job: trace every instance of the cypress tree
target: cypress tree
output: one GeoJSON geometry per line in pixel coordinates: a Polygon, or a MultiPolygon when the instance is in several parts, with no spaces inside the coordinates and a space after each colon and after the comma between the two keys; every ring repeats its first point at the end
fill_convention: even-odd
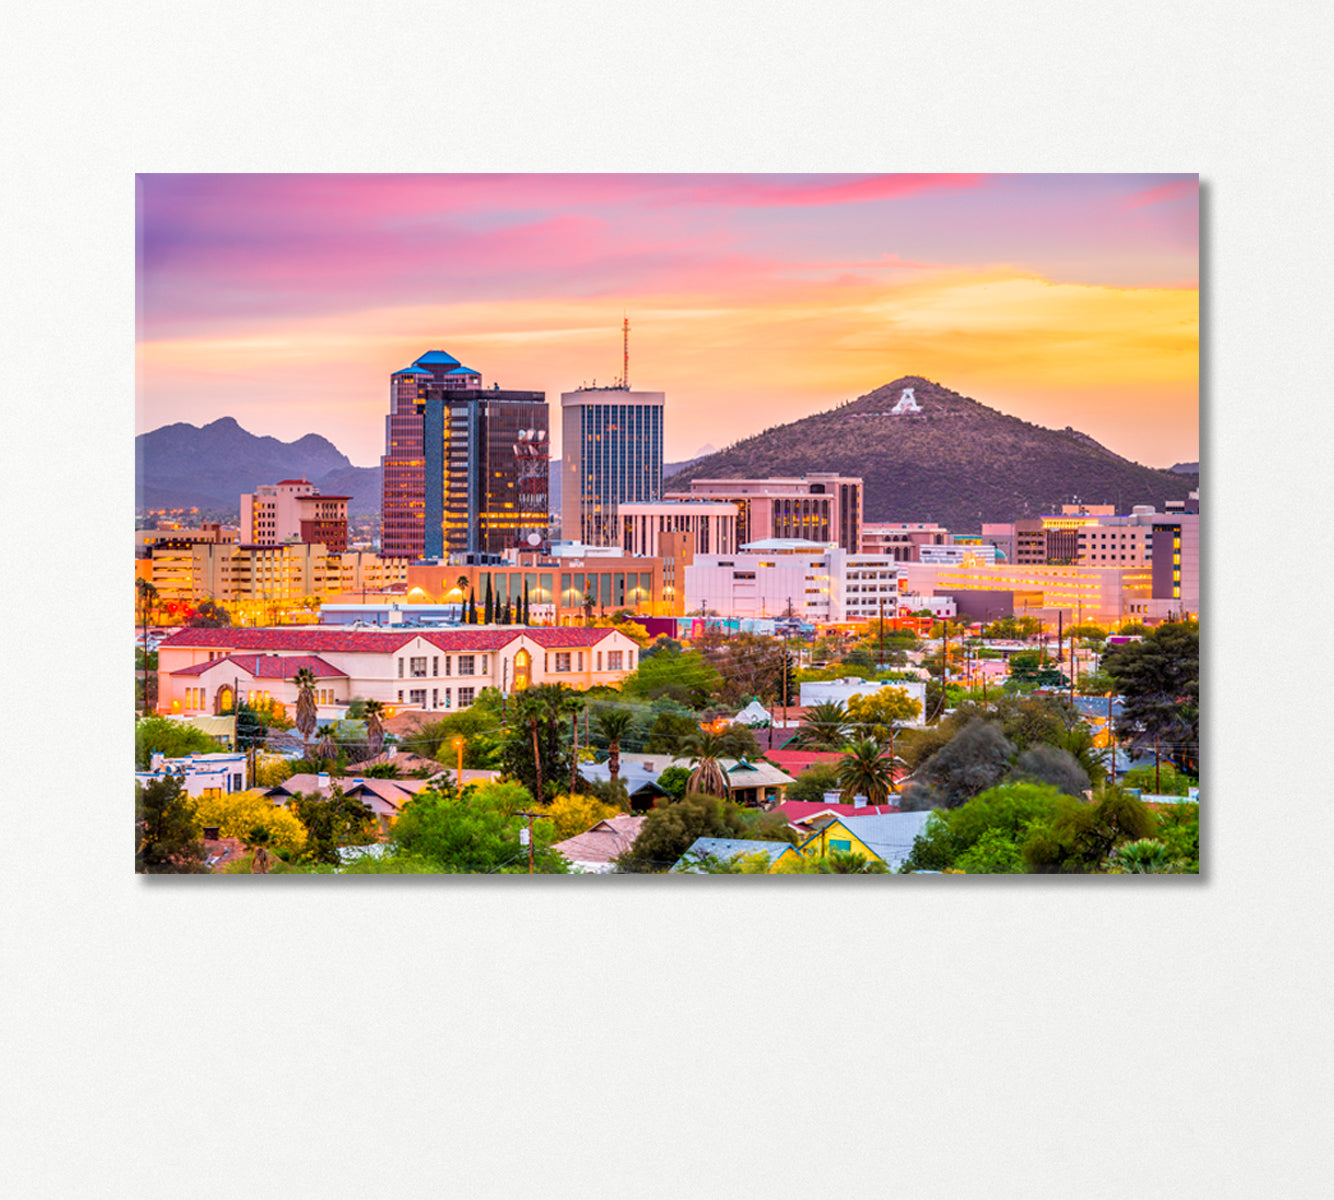
{"type": "Polygon", "coordinates": [[[469,595],[468,606],[467,623],[473,625],[477,625],[477,611],[475,599],[475,595],[469,595]]]}
{"type": "Polygon", "coordinates": [[[495,619],[495,609],[493,597],[492,586],[490,576],[488,576],[484,607],[484,624],[489,625],[493,624],[495,619]]]}
{"type": "Polygon", "coordinates": [[[522,624],[526,626],[531,625],[529,590],[527,580],[525,579],[522,601],[522,624]]]}
{"type": "Polygon", "coordinates": [[[511,602],[507,599],[504,606],[501,623],[507,626],[514,624],[511,602]]]}

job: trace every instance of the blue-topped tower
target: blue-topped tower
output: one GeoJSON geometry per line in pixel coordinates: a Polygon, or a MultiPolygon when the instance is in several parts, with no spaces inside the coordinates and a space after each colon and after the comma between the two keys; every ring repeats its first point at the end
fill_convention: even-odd
{"type": "Polygon", "coordinates": [[[545,448],[549,429],[547,404],[544,392],[484,390],[482,375],[443,350],[431,350],[390,377],[390,410],[386,422],[386,449],[382,461],[382,553],[417,560],[500,552],[514,545],[530,544],[533,535],[545,540],[549,512],[546,486],[533,487],[533,447],[545,448]]]}

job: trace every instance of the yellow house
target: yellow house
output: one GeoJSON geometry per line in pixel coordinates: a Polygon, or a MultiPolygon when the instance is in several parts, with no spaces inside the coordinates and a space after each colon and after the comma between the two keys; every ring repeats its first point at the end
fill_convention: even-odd
{"type": "Polygon", "coordinates": [[[807,857],[823,857],[838,851],[855,853],[872,860],[882,862],[892,870],[898,870],[911,851],[914,842],[931,815],[929,811],[907,812],[833,818],[800,844],[800,852],[807,857]]]}

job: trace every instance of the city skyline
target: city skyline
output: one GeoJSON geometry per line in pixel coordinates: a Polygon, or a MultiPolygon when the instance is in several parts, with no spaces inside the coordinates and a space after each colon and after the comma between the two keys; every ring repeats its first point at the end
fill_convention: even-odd
{"type": "Polygon", "coordinates": [[[1048,427],[1072,425],[1128,458],[1158,467],[1198,459],[1198,188],[1196,175],[139,175],[137,432],[231,416],[252,433],[288,440],[319,432],[362,467],[379,462],[390,373],[429,349],[445,349],[502,387],[546,391],[548,403],[584,384],[608,384],[621,374],[621,320],[631,320],[630,386],[666,392],[665,458],[679,460],[850,399],[907,373],[924,375],[1002,411],[1048,427]]]}

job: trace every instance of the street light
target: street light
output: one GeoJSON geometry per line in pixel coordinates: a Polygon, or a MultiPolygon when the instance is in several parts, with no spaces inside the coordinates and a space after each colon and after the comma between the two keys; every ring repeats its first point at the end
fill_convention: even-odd
{"type": "Polygon", "coordinates": [[[457,736],[452,740],[452,744],[456,750],[457,754],[457,762],[456,785],[461,795],[463,787],[463,760],[465,743],[465,739],[461,736],[457,736]]]}

